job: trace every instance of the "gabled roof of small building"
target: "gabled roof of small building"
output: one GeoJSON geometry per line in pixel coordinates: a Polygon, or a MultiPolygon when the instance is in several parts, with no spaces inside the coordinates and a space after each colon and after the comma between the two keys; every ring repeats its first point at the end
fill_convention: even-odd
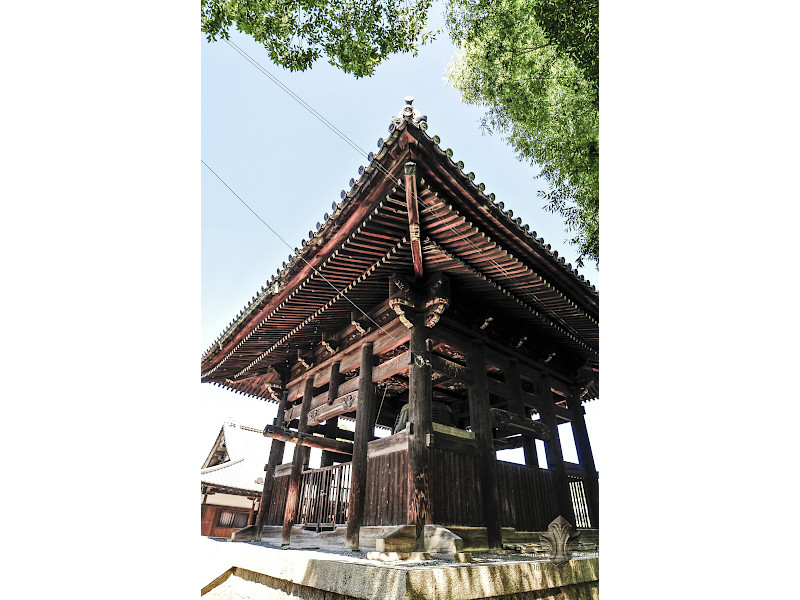
{"type": "MultiPolygon", "coordinates": [[[[599,295],[594,287],[542,239],[491,194],[485,195],[483,183],[475,184],[475,174],[463,172],[464,164],[452,160],[453,151],[441,148],[439,137],[427,135],[427,119],[407,101],[407,106],[391,121],[389,138],[378,140],[378,153],[369,155],[370,164],[359,169],[359,176],[310,233],[278,271],[231,322],[201,358],[202,380],[266,399],[278,400],[271,386],[278,381],[268,376],[270,368],[297,356],[297,352],[319,342],[319,331],[334,331],[350,322],[353,306],[370,308],[385,298],[390,273],[409,273],[411,264],[407,206],[402,181],[404,163],[416,162],[417,190],[425,269],[446,272],[463,292],[488,298],[497,309],[512,316],[537,336],[595,366],[599,349],[598,312],[599,295]]],[[[594,383],[589,397],[597,395],[594,383]]]]}
{"type": "Polygon", "coordinates": [[[259,493],[263,490],[264,465],[267,461],[270,445],[270,439],[265,437],[261,430],[230,422],[224,423],[212,448],[201,469],[201,483],[235,493],[259,493]]]}

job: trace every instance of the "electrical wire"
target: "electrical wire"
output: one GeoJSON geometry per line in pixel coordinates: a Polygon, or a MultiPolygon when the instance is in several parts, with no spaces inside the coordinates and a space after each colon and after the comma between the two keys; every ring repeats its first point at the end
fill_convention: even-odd
{"type": "MultiPolygon", "coordinates": [[[[230,40],[225,40],[235,51],[264,75],[268,78],[302,107],[304,108],[353,149],[365,158],[369,159],[369,153],[361,147],[320,113],[271,73],[257,61],[246,52],[230,40]]],[[[375,162],[374,166],[392,180],[391,174],[381,165],[375,162]]],[[[395,183],[405,189],[399,177],[395,183]]]]}
{"type": "MultiPolygon", "coordinates": [[[[400,338],[393,335],[386,330],[342,292],[320,272],[317,268],[312,265],[300,254],[299,258],[309,266],[313,272],[332,287],[340,296],[344,298],[369,321],[374,324],[377,328],[395,341],[400,343],[400,338]]],[[[254,210],[235,192],[201,157],[201,162],[247,209],[279,239],[288,247],[292,249],[291,245],[276,231],[254,210]]],[[[218,368],[223,363],[221,363],[203,376],[208,375],[218,368]]]]}

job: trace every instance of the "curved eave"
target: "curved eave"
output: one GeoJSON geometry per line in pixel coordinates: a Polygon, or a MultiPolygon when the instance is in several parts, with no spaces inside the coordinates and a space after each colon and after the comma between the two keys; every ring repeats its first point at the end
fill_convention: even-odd
{"type": "MultiPolygon", "coordinates": [[[[201,361],[202,378],[246,394],[264,398],[265,385],[258,377],[249,385],[229,385],[229,377],[240,371],[239,364],[232,372],[218,371],[222,363],[243,347],[269,319],[281,309],[286,313],[300,294],[318,297],[318,302],[305,303],[312,316],[305,324],[312,322],[314,311],[328,303],[335,292],[319,280],[309,285],[316,269],[325,270],[348,241],[363,229],[395,185],[399,186],[404,161],[416,158],[421,184],[419,194],[438,188],[470,227],[475,226],[494,238],[502,256],[495,261],[497,265],[514,266],[505,259],[509,256],[528,270],[515,272],[527,278],[522,284],[536,287],[543,301],[574,321],[566,328],[583,327],[584,333],[574,330],[580,337],[589,336],[589,345],[596,350],[596,332],[598,313],[598,293],[546,245],[497,203],[473,182],[474,176],[466,174],[426,132],[405,120],[381,144],[380,150],[340,203],[334,203],[332,211],[302,245],[280,272],[271,278],[244,308],[204,354],[201,361]],[[575,308],[588,318],[587,325],[581,325],[575,308]]],[[[295,319],[297,331],[306,326],[295,319]]],[[[505,281],[509,290],[518,283],[505,281]]],[[[277,333],[285,333],[286,326],[277,333]]]]}
{"type": "Polygon", "coordinates": [[[599,318],[598,302],[599,296],[595,288],[556,252],[526,224],[513,217],[513,211],[506,211],[502,202],[496,201],[493,196],[486,195],[479,184],[474,183],[475,175],[465,171],[424,131],[412,125],[407,130],[418,141],[418,175],[453,201],[464,214],[482,228],[494,234],[502,245],[524,259],[527,264],[540,273],[551,283],[567,295],[595,319],[599,318]]]}
{"type": "Polygon", "coordinates": [[[337,250],[350,232],[355,229],[399,180],[403,163],[394,161],[390,153],[399,135],[399,130],[382,143],[380,150],[348,193],[343,192],[341,203],[333,202],[333,210],[310,238],[301,242],[301,246],[280,272],[269,280],[260,293],[255,295],[204,354],[201,360],[201,371],[206,372],[213,368],[246,338],[263,318],[288,298],[305,281],[307,277],[337,250]]]}

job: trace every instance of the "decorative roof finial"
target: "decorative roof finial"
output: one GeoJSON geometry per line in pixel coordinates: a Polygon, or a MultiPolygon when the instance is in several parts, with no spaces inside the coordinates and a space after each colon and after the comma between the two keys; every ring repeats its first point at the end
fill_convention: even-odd
{"type": "MultiPolygon", "coordinates": [[[[412,106],[414,100],[414,96],[406,96],[404,99],[406,104],[396,116],[392,117],[392,122],[397,128],[404,120],[409,121],[416,125],[422,129],[427,129],[427,116],[422,115],[420,111],[412,106]]],[[[391,127],[390,131],[394,129],[391,127]]]]}

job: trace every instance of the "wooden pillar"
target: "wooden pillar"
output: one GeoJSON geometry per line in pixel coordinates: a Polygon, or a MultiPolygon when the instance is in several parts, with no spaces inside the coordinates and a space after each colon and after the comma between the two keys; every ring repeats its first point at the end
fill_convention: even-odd
{"type": "MultiPolygon", "coordinates": [[[[522,385],[518,361],[511,357],[505,377],[507,385],[510,389],[509,408],[509,412],[516,414],[526,419],[530,419],[530,414],[524,405],[522,385]]],[[[538,460],[535,443],[535,438],[529,435],[523,434],[523,447],[526,466],[538,467],[538,460]]]]}
{"type": "Polygon", "coordinates": [[[480,481],[484,520],[487,530],[488,548],[493,549],[502,548],[500,503],[497,482],[496,454],[495,454],[484,348],[482,342],[473,340],[468,358],[468,366],[472,375],[472,382],[468,387],[470,422],[478,444],[480,481]]]}
{"type": "Polygon", "coordinates": [[[598,478],[584,417],[585,411],[577,393],[573,393],[568,400],[568,407],[572,413],[573,419],[571,424],[579,462],[585,473],[584,488],[586,494],[590,520],[593,528],[599,528],[599,501],[598,478]]]}
{"type": "Polygon", "coordinates": [[[545,450],[548,468],[553,472],[553,478],[559,513],[575,527],[575,519],[569,487],[555,414],[554,403],[550,385],[549,376],[545,373],[539,373],[538,406],[542,421],[551,431],[550,439],[545,441],[545,450]]]}
{"type": "MultiPolygon", "coordinates": [[[[338,390],[343,378],[339,371],[340,367],[340,361],[334,361],[331,366],[330,377],[330,382],[327,397],[327,402],[329,406],[335,401],[338,396],[338,390]]],[[[324,436],[335,440],[338,430],[338,416],[326,420],[324,432],[324,436]]],[[[337,453],[330,451],[323,451],[320,464],[321,467],[331,466],[336,458],[342,456],[337,453]]]]}
{"type": "MultiPolygon", "coordinates": [[[[282,545],[289,545],[291,536],[291,530],[296,518],[300,500],[300,488],[301,471],[308,452],[299,443],[295,446],[286,504],[282,534],[282,545]]],[[[308,415],[313,395],[313,374],[305,380],[304,392],[301,404],[301,411],[299,419],[298,432],[305,433],[308,429],[308,415]]]]}
{"type": "MultiPolygon", "coordinates": [[[[265,468],[264,484],[256,522],[258,528],[257,539],[260,539],[263,528],[269,509],[271,503],[275,469],[281,462],[284,454],[285,442],[273,438],[271,442],[268,462],[265,468]]],[[[288,390],[284,390],[278,408],[277,415],[273,422],[275,426],[283,426],[288,394],[288,390]]]]}
{"type": "Polygon", "coordinates": [[[432,422],[432,377],[429,353],[426,347],[426,328],[424,324],[424,312],[414,313],[410,338],[411,365],[409,372],[409,419],[412,428],[409,443],[410,474],[412,485],[409,513],[409,521],[415,525],[416,551],[424,551],[424,526],[433,522],[433,494],[431,476],[429,440],[433,433],[432,422]]]}
{"type": "Polygon", "coordinates": [[[367,444],[374,437],[375,415],[375,387],[372,380],[372,373],[374,364],[373,347],[373,342],[366,342],[362,344],[361,355],[361,363],[359,375],[358,400],[356,418],[352,464],[348,514],[346,532],[346,542],[348,549],[359,549],[359,533],[363,520],[367,467],[367,444]]]}

